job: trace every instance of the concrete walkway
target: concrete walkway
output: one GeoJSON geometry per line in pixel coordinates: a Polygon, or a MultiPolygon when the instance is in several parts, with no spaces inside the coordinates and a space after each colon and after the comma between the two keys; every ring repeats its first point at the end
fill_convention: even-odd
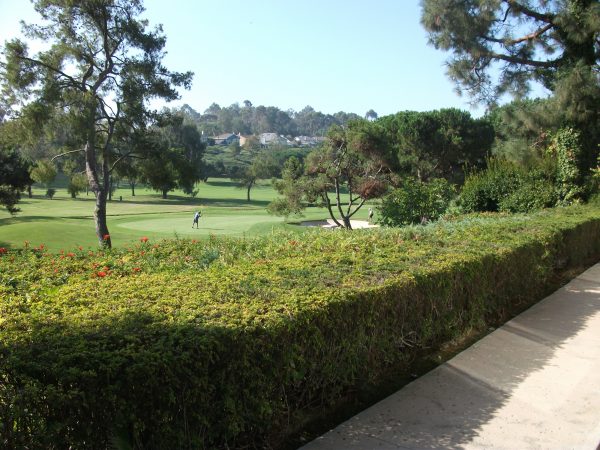
{"type": "Polygon", "coordinates": [[[594,450],[600,447],[600,262],[565,286],[447,362],[307,445],[302,450],[351,449],[586,449],[594,450]]]}

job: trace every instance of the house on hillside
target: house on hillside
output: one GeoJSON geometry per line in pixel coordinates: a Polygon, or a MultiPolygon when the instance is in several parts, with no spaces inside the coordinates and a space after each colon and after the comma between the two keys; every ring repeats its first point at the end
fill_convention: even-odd
{"type": "Polygon", "coordinates": [[[239,145],[240,137],[241,136],[231,133],[226,133],[210,138],[214,141],[214,145],[220,145],[227,146],[236,143],[239,145]]]}
{"type": "Polygon", "coordinates": [[[240,147],[244,147],[249,140],[250,137],[248,136],[244,136],[240,134],[242,133],[238,133],[239,143],[240,147]]]}
{"type": "Polygon", "coordinates": [[[294,138],[294,140],[296,145],[302,147],[315,147],[323,143],[326,139],[325,137],[315,136],[298,136],[294,138]]]}
{"type": "Polygon", "coordinates": [[[261,146],[266,147],[276,145],[291,146],[295,143],[282,136],[275,133],[263,133],[259,135],[259,139],[261,146]]]}
{"type": "Polygon", "coordinates": [[[211,141],[212,138],[206,135],[204,131],[202,129],[201,134],[201,141],[203,144],[210,145],[215,145],[211,141]]]}

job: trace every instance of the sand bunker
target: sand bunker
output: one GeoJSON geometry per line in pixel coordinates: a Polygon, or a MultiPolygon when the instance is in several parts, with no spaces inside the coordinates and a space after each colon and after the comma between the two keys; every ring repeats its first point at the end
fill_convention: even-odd
{"type": "MultiPolygon", "coordinates": [[[[314,221],[305,221],[300,223],[300,225],[305,226],[311,227],[332,228],[339,228],[331,218],[326,220],[314,221]]],[[[361,220],[351,220],[351,225],[353,229],[368,228],[372,228],[379,227],[379,225],[371,224],[367,221],[361,220]]]]}

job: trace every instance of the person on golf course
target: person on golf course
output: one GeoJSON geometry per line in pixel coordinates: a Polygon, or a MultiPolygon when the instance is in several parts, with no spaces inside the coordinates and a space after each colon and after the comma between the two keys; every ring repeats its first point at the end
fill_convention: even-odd
{"type": "Polygon", "coordinates": [[[196,228],[199,228],[199,223],[198,223],[200,216],[201,218],[201,213],[202,212],[198,211],[196,212],[195,212],[193,220],[192,228],[194,228],[194,225],[196,225],[196,228]]]}

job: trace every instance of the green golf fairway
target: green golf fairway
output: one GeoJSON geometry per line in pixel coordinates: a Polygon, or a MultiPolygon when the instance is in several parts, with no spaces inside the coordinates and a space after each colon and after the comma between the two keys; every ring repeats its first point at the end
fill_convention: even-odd
{"type": "MultiPolygon", "coordinates": [[[[302,218],[291,217],[287,221],[280,217],[270,215],[266,210],[267,204],[278,196],[267,180],[251,189],[251,202],[246,201],[246,190],[238,188],[235,183],[225,179],[215,179],[198,185],[198,197],[185,196],[181,191],[170,192],[166,200],[152,190],[137,188],[133,197],[130,189],[122,187],[114,192],[113,200],[107,203],[108,226],[113,246],[122,246],[145,237],[154,240],[179,237],[205,239],[212,235],[235,236],[251,236],[270,233],[275,229],[285,229],[302,232],[305,228],[292,224],[304,220],[318,220],[327,218],[329,213],[323,208],[307,208],[302,218]],[[193,213],[200,210],[202,214],[198,229],[192,228],[193,213]]],[[[96,249],[98,245],[93,217],[94,199],[92,194],[83,194],[73,200],[64,188],[58,187],[53,200],[43,197],[44,188],[33,189],[33,198],[23,197],[17,206],[22,210],[14,217],[4,210],[0,210],[0,247],[21,247],[25,245],[36,246],[43,244],[51,251],[66,250],[79,247],[96,249]]],[[[366,217],[367,211],[365,207],[356,215],[358,219],[366,217]]]]}

